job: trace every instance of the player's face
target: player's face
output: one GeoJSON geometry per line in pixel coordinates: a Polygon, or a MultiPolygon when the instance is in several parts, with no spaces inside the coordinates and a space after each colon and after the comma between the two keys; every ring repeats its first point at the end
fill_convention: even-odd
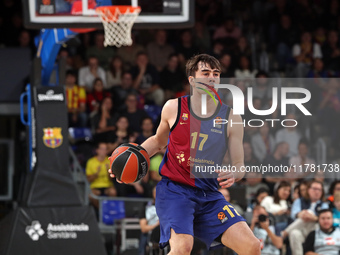
{"type": "MultiPolygon", "coordinates": [[[[198,65],[198,69],[195,74],[194,81],[196,87],[198,88],[206,89],[210,87],[214,88],[214,84],[219,84],[220,80],[220,72],[218,69],[214,69],[210,67],[210,65],[199,61],[198,65]],[[204,83],[205,85],[201,84],[204,83]]],[[[198,92],[202,90],[198,89],[198,92]]]]}

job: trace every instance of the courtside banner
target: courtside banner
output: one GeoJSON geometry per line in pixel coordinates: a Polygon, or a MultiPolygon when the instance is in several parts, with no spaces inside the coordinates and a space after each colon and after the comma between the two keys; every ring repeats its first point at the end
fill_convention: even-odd
{"type": "Polygon", "coordinates": [[[190,113],[183,113],[180,121],[191,126],[187,130],[190,134],[190,151],[178,151],[179,164],[190,165],[191,178],[217,178],[219,172],[244,173],[246,178],[286,178],[291,179],[314,178],[332,180],[340,177],[339,161],[340,151],[340,79],[335,77],[327,78],[270,78],[265,75],[259,74],[258,78],[236,78],[220,79],[212,78],[196,79],[191,82],[190,107],[190,113]]]}
{"type": "Polygon", "coordinates": [[[45,254],[54,255],[64,255],[87,254],[105,255],[106,253],[97,224],[93,209],[87,206],[82,207],[34,208],[19,208],[10,213],[0,224],[0,231],[1,235],[0,242],[0,255],[17,255],[28,254],[41,255],[45,254]]]}

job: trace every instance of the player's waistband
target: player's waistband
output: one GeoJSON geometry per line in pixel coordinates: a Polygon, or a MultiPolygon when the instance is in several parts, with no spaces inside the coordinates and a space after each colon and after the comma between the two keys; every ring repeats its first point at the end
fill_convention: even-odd
{"type": "Polygon", "coordinates": [[[162,176],[162,180],[161,181],[167,182],[171,182],[184,188],[198,194],[200,193],[204,195],[205,196],[210,193],[214,193],[219,191],[217,190],[205,190],[201,188],[197,187],[196,187],[182,183],[175,181],[174,181],[169,178],[165,176],[162,176]]]}

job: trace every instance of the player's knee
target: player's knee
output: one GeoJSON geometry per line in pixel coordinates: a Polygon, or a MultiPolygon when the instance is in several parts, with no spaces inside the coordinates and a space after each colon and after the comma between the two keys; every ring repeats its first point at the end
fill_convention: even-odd
{"type": "Polygon", "coordinates": [[[260,255],[261,253],[261,244],[259,240],[255,237],[253,238],[248,242],[250,243],[247,243],[248,249],[247,253],[245,254],[260,255]]]}
{"type": "Polygon", "coordinates": [[[182,255],[190,255],[192,249],[192,245],[191,245],[188,243],[181,242],[179,245],[179,243],[176,245],[172,247],[171,248],[171,254],[182,255]]]}

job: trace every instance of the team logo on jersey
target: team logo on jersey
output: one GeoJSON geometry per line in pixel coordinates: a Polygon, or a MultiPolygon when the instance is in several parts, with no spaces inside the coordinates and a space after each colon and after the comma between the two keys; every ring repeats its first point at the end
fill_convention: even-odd
{"type": "Polygon", "coordinates": [[[223,212],[219,212],[217,216],[218,218],[221,222],[222,223],[223,223],[229,218],[227,218],[225,213],[223,212]]]}
{"type": "Polygon", "coordinates": [[[185,161],[184,152],[182,151],[178,152],[180,153],[176,153],[176,157],[178,160],[179,164],[180,164],[185,161]]]}
{"type": "Polygon", "coordinates": [[[215,123],[214,127],[217,128],[221,129],[222,127],[222,118],[218,116],[215,118],[215,122],[213,123],[215,123]]]}
{"type": "Polygon", "coordinates": [[[186,121],[187,119],[188,121],[188,113],[183,113],[182,118],[182,120],[186,121]]]}
{"type": "Polygon", "coordinates": [[[62,134],[61,133],[62,128],[56,127],[50,128],[52,127],[47,127],[49,128],[43,128],[44,133],[43,140],[44,144],[48,147],[53,149],[58,147],[62,144],[63,138],[62,134]]]}

